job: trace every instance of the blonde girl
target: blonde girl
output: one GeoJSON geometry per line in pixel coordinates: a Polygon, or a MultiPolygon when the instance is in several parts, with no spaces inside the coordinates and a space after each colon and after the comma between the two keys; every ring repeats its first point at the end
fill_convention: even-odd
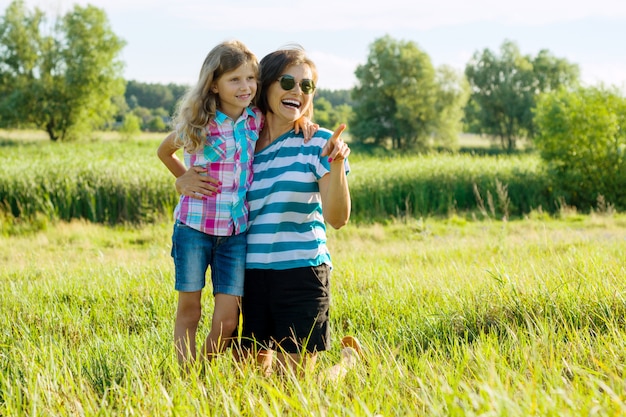
{"type": "Polygon", "coordinates": [[[210,331],[201,349],[202,357],[209,359],[227,348],[238,323],[240,298],[243,294],[248,209],[246,194],[252,180],[252,164],[254,149],[263,120],[262,112],[252,106],[258,87],[258,59],[243,43],[235,40],[221,43],[209,52],[201,68],[198,81],[181,100],[173,121],[174,131],[160,144],[157,155],[176,178],[186,172],[186,167],[190,167],[217,180],[208,184],[208,195],[203,196],[195,192],[182,195],[174,211],[175,222],[172,238],[172,255],[175,267],[175,288],[178,292],[178,302],[174,330],[174,342],[179,362],[184,365],[196,360],[196,336],[202,311],[201,296],[207,270],[210,266],[214,300],[214,308],[210,331]],[[175,151],[183,147],[184,164],[177,156],[175,151]]]}

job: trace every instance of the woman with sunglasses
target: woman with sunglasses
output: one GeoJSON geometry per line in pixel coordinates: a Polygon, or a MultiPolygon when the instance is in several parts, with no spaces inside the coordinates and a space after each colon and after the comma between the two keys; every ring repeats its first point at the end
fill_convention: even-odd
{"type": "Polygon", "coordinates": [[[246,269],[242,306],[243,318],[243,348],[258,354],[260,350],[263,367],[270,368],[274,350],[279,362],[286,370],[313,366],[318,352],[328,350],[330,343],[329,317],[331,257],[326,242],[325,222],[337,229],[345,225],[350,217],[351,206],[347,175],[349,169],[346,159],[351,149],[339,138],[346,125],[341,125],[334,133],[321,127],[308,142],[293,130],[294,122],[302,117],[313,118],[313,97],[318,76],[316,67],[301,49],[285,49],[270,53],[260,61],[260,95],[257,104],[266,117],[264,127],[257,142],[253,165],[253,181],[247,196],[250,209],[246,269]]]}
{"type": "MultiPolygon", "coordinates": [[[[317,68],[300,47],[275,51],[260,61],[260,93],[257,105],[265,115],[265,124],[256,145],[253,166],[253,181],[247,196],[250,209],[248,225],[246,271],[244,283],[242,345],[244,352],[256,355],[265,370],[271,370],[274,352],[282,369],[298,370],[313,367],[318,352],[328,350],[330,343],[329,317],[331,257],[326,242],[326,223],[337,229],[345,225],[350,217],[351,206],[347,175],[349,168],[346,160],[351,149],[339,138],[346,125],[341,125],[334,133],[321,127],[308,142],[294,131],[294,122],[304,116],[312,120],[317,68]]],[[[177,179],[177,190],[188,189],[202,180],[191,173],[177,179]]]]}

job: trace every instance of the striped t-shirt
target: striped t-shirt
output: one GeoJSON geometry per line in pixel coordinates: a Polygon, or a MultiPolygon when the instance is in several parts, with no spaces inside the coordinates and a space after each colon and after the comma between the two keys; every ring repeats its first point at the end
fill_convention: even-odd
{"type": "Polygon", "coordinates": [[[184,153],[186,167],[199,166],[207,168],[208,175],[222,182],[221,191],[214,196],[205,196],[201,200],[182,195],[174,212],[174,218],[190,227],[210,235],[219,236],[227,236],[243,233],[247,229],[248,209],[246,194],[252,181],[252,164],[255,146],[262,125],[263,115],[257,107],[247,108],[239,118],[235,121],[219,111],[206,127],[206,144],[194,154],[184,153]]]}
{"type": "MultiPolygon", "coordinates": [[[[248,245],[246,268],[253,269],[273,269],[280,270],[325,264],[332,265],[329,251],[326,244],[326,229],[322,212],[322,204],[318,183],[319,179],[329,172],[330,167],[327,157],[320,157],[322,149],[333,133],[325,129],[320,129],[309,142],[305,143],[302,134],[296,135],[293,130],[280,136],[267,147],[255,154],[253,166],[254,180],[248,193],[248,201],[250,208],[247,239],[248,245]]],[[[345,166],[348,173],[349,166],[346,160],[345,166]]]]}

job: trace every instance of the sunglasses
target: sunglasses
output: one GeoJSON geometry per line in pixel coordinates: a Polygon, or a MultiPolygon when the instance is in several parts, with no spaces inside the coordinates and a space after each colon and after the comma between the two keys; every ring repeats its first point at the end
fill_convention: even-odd
{"type": "MultiPolygon", "coordinates": [[[[286,91],[292,90],[295,86],[296,82],[294,77],[290,75],[282,75],[278,80],[282,89],[286,91]]],[[[308,95],[313,93],[316,87],[314,81],[311,79],[303,79],[298,83],[303,93],[308,95]]]]}

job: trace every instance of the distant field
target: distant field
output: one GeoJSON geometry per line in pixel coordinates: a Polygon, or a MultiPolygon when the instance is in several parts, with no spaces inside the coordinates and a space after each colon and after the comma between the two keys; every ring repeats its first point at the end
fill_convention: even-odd
{"type": "MultiPolygon", "coordinates": [[[[388,155],[352,154],[350,178],[354,212],[350,224],[339,231],[329,230],[329,244],[333,257],[331,321],[333,349],[322,354],[315,373],[299,378],[264,376],[250,363],[238,363],[228,354],[188,377],[182,377],[171,344],[176,303],[171,255],[171,212],[177,200],[172,178],[154,154],[163,134],[152,134],[125,141],[111,134],[73,143],[53,144],[42,134],[0,131],[0,416],[46,415],[367,416],[566,416],[626,414],[626,360],[626,216],[607,210],[584,215],[565,205],[547,213],[554,201],[545,191],[539,159],[531,154],[490,156],[477,154],[388,155]],[[338,339],[345,334],[355,334],[365,345],[365,357],[338,384],[324,379],[324,371],[340,359],[338,339]]],[[[213,308],[211,295],[205,291],[202,336],[213,308]]],[[[465,138],[468,147],[487,146],[479,137],[465,138]]]]}
{"type": "MultiPolygon", "coordinates": [[[[0,140],[18,140],[22,141],[41,140],[50,141],[49,137],[46,132],[40,130],[0,129],[0,140]]],[[[119,132],[107,131],[102,131],[100,132],[94,132],[88,135],[85,139],[88,140],[118,140],[122,138],[119,132]]],[[[168,134],[164,133],[142,132],[133,139],[146,139],[151,140],[162,139],[168,134]]]]}
{"type": "MultiPolygon", "coordinates": [[[[178,198],[174,189],[172,176],[156,157],[156,150],[164,134],[143,134],[131,140],[123,140],[115,133],[97,133],[93,138],[67,143],[52,143],[41,132],[1,131],[0,141],[3,151],[0,155],[0,214],[4,213],[8,224],[14,218],[24,222],[44,218],[66,220],[81,218],[101,223],[144,222],[169,216],[178,198]]],[[[364,148],[355,145],[350,159],[352,171],[349,178],[353,203],[353,221],[368,222],[401,217],[419,217],[460,215],[473,217],[509,218],[525,216],[535,211],[553,213],[559,211],[558,198],[548,191],[549,185],[536,155],[530,153],[507,155],[473,153],[412,155],[386,152],[364,152],[364,148]]],[[[475,149],[478,144],[487,145],[484,138],[464,137],[475,149]]]]}

